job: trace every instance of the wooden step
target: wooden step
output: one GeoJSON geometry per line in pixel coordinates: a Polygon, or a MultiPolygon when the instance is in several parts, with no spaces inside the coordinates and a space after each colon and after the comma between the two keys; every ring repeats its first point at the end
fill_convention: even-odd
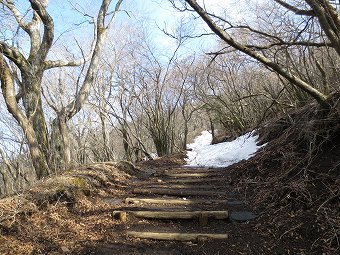
{"type": "Polygon", "coordinates": [[[204,241],[208,239],[216,239],[223,240],[228,239],[228,234],[220,234],[198,233],[175,233],[155,232],[151,232],[127,231],[127,235],[133,237],[146,239],[161,240],[183,241],[204,241]]]}
{"type": "Polygon", "coordinates": [[[183,196],[219,196],[226,195],[226,192],[212,191],[211,190],[207,191],[196,190],[188,189],[171,189],[161,188],[157,189],[151,188],[146,189],[140,188],[136,188],[132,190],[132,193],[137,194],[153,194],[164,195],[183,196]]]}
{"type": "Polygon", "coordinates": [[[181,199],[161,198],[141,198],[136,197],[134,198],[127,198],[123,201],[126,203],[140,203],[161,204],[171,204],[186,205],[205,204],[209,205],[212,204],[224,204],[224,206],[227,202],[226,200],[222,200],[194,199],[181,199]]]}
{"type": "Polygon", "coordinates": [[[174,184],[169,184],[163,183],[165,184],[154,183],[156,184],[150,184],[140,185],[144,188],[158,188],[177,189],[196,189],[200,190],[205,189],[211,190],[218,189],[225,189],[229,186],[225,185],[198,185],[200,184],[194,185],[190,185],[180,184],[182,185],[174,184]]]}
{"type": "Polygon", "coordinates": [[[113,210],[112,215],[114,219],[121,219],[121,214],[125,214],[126,213],[129,215],[133,215],[133,216],[138,218],[157,219],[192,219],[209,218],[221,220],[226,219],[230,218],[229,217],[228,211],[201,211],[203,210],[197,211],[148,211],[142,210],[144,211],[114,211],[113,210]]]}
{"type": "Polygon", "coordinates": [[[163,171],[163,173],[225,173],[225,169],[217,169],[211,168],[213,169],[196,168],[178,168],[174,169],[168,169],[163,171]]]}
{"type": "Polygon", "coordinates": [[[195,178],[175,179],[167,179],[157,178],[157,182],[160,183],[202,183],[215,182],[228,183],[229,181],[229,179],[221,177],[216,177],[212,178],[206,177],[208,178],[195,178]]]}
{"type": "MultiPolygon", "coordinates": [[[[198,178],[209,177],[221,175],[221,173],[161,173],[163,174],[159,174],[159,176],[163,176],[175,178],[198,178]]],[[[155,176],[157,176],[156,174],[155,176]]]]}

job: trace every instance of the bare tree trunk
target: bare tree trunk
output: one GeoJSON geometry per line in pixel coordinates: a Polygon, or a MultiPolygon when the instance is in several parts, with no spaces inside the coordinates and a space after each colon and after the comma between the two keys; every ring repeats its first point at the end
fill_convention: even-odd
{"type": "Polygon", "coordinates": [[[170,150],[170,146],[169,135],[164,132],[162,131],[164,130],[157,130],[153,129],[149,131],[152,136],[152,139],[156,149],[157,153],[158,156],[161,157],[165,155],[169,154],[170,150]]]}
{"type": "Polygon", "coordinates": [[[47,129],[46,121],[42,107],[41,90],[41,85],[43,73],[42,72],[38,72],[33,75],[31,74],[23,73],[23,82],[22,86],[23,94],[23,102],[27,118],[28,118],[35,132],[35,134],[42,152],[47,162],[49,159],[49,145],[47,129]]]}
{"type": "Polygon", "coordinates": [[[121,130],[123,140],[123,144],[125,155],[127,161],[131,161],[131,150],[128,140],[128,132],[126,128],[125,124],[123,124],[121,130]]]}
{"type": "Polygon", "coordinates": [[[0,167],[0,174],[2,178],[4,185],[3,193],[2,193],[0,189],[0,195],[3,194],[7,194],[10,193],[10,182],[11,182],[8,174],[5,169],[1,169],[0,167]]]}
{"type": "Polygon", "coordinates": [[[23,129],[26,137],[31,155],[33,165],[35,169],[36,173],[38,179],[45,177],[49,174],[49,168],[47,163],[46,158],[39,145],[39,142],[36,136],[35,130],[31,124],[29,119],[22,113],[16,101],[14,86],[14,80],[11,71],[9,67],[5,61],[2,54],[0,54],[0,69],[1,87],[2,91],[7,107],[9,111],[12,115],[18,122],[23,129]]]}
{"type": "Polygon", "coordinates": [[[312,9],[314,13],[314,14],[318,19],[322,28],[326,34],[328,38],[332,44],[334,49],[337,51],[338,55],[340,55],[340,16],[338,11],[331,5],[330,1],[324,0],[305,0],[312,9]]]}
{"type": "Polygon", "coordinates": [[[66,117],[61,114],[59,114],[56,119],[54,119],[52,123],[51,141],[52,149],[51,147],[52,155],[52,159],[54,171],[57,171],[63,169],[67,169],[71,163],[71,151],[69,137],[69,131],[67,125],[66,117]]]}
{"type": "Polygon", "coordinates": [[[189,129],[188,130],[188,125],[187,121],[185,121],[184,126],[184,134],[182,144],[182,148],[184,151],[187,150],[187,144],[189,129]]]}
{"type": "Polygon", "coordinates": [[[115,17],[119,10],[122,0],[118,0],[115,7],[113,14],[109,19],[109,21],[106,21],[107,13],[111,0],[103,0],[100,9],[97,19],[96,26],[96,35],[95,44],[89,66],[86,73],[85,78],[81,87],[75,99],[66,106],[61,111],[57,112],[58,118],[59,132],[54,133],[57,135],[58,133],[61,137],[56,137],[56,141],[58,141],[62,145],[62,149],[58,153],[60,157],[64,155],[64,159],[60,161],[63,162],[67,165],[71,162],[70,154],[69,135],[67,126],[67,122],[72,118],[81,110],[87,99],[99,64],[100,59],[100,55],[106,39],[108,30],[112,24],[115,17]]]}
{"type": "Polygon", "coordinates": [[[103,139],[104,155],[103,161],[110,161],[111,157],[111,153],[109,147],[108,139],[107,134],[107,130],[106,126],[105,117],[104,113],[101,111],[100,110],[99,115],[101,122],[102,135],[103,139]]]}
{"type": "Polygon", "coordinates": [[[13,169],[4,152],[0,149],[0,155],[2,158],[3,163],[5,164],[7,169],[2,169],[4,168],[0,167],[0,174],[1,174],[4,185],[4,194],[6,194],[10,193],[12,189],[11,188],[12,185],[14,180],[11,180],[9,172],[13,172],[13,169]]]}
{"type": "Polygon", "coordinates": [[[215,139],[216,141],[216,137],[215,126],[212,119],[210,115],[207,116],[209,116],[209,120],[210,126],[212,137],[212,144],[215,139]]]}

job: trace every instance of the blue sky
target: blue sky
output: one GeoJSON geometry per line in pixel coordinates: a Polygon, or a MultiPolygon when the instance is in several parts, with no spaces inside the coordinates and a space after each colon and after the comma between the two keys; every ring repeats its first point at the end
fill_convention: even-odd
{"type": "MultiPolygon", "coordinates": [[[[173,32],[181,19],[187,22],[187,18],[193,15],[187,12],[183,13],[174,10],[168,0],[123,0],[122,9],[128,12],[129,16],[125,13],[121,13],[116,21],[116,29],[119,29],[120,22],[143,22],[147,28],[149,34],[151,34],[156,44],[167,49],[175,47],[175,41],[166,36],[160,29],[166,28],[169,32],[173,32]]],[[[76,39],[81,42],[90,41],[83,38],[93,37],[91,26],[85,21],[91,18],[85,17],[82,13],[95,17],[101,4],[101,0],[49,0],[48,10],[55,22],[55,44],[59,45],[62,41],[66,41],[69,45],[69,50],[73,51],[76,39]]],[[[261,2],[261,0],[230,0],[226,1],[216,0],[197,0],[202,4],[207,7],[209,11],[220,15],[226,9],[227,15],[235,20],[247,17],[244,11],[245,6],[251,1],[257,1],[261,2]]],[[[213,45],[214,40],[211,38],[204,37],[192,40],[186,46],[188,51],[201,51],[213,45]]],[[[209,31],[203,22],[198,19],[188,25],[187,26],[192,33],[197,33],[209,31]]],[[[29,5],[27,1],[15,1],[20,10],[24,13],[27,9],[29,5]]],[[[116,1],[112,1],[112,8],[113,8],[116,1]]]]}
{"type": "MultiPolygon", "coordinates": [[[[183,13],[175,11],[167,0],[124,0],[121,8],[129,13],[129,17],[126,13],[122,13],[117,17],[115,29],[119,29],[120,22],[143,22],[153,39],[155,44],[166,49],[174,49],[176,45],[175,41],[164,34],[160,29],[165,29],[172,33],[182,19],[185,23],[191,15],[190,13],[183,13]]],[[[62,0],[50,0],[48,9],[55,22],[55,40],[61,35],[70,43],[74,45],[74,37],[81,41],[85,35],[87,37],[92,36],[91,26],[85,22],[90,18],[84,16],[81,12],[94,16],[96,15],[101,1],[89,0],[76,1],[62,0]]],[[[213,0],[205,1],[205,5],[209,10],[218,14],[222,13],[227,8],[229,16],[237,19],[242,17],[241,9],[237,10],[240,5],[240,1],[231,0],[227,1],[213,0]]],[[[185,50],[189,52],[194,51],[201,53],[214,45],[214,36],[209,37],[205,37],[192,40],[184,46],[185,50]]],[[[195,23],[191,23],[187,25],[187,30],[194,34],[199,34],[210,30],[200,20],[196,20],[195,23]]],[[[113,1],[113,8],[116,1],[113,1]]]]}
{"type": "MultiPolygon", "coordinates": [[[[85,13],[94,16],[97,14],[101,1],[97,0],[49,0],[48,11],[53,18],[55,23],[55,46],[49,58],[64,58],[73,53],[79,55],[79,49],[75,42],[76,39],[85,49],[91,41],[93,34],[92,26],[85,22],[90,19],[82,14],[85,13]]],[[[167,0],[124,0],[121,8],[129,13],[128,16],[124,11],[118,16],[113,29],[118,30],[122,28],[121,23],[129,23],[142,22],[150,36],[160,52],[170,52],[175,48],[176,42],[163,33],[160,29],[167,29],[170,33],[174,30],[181,19],[185,19],[192,14],[176,12],[171,6],[167,0]]],[[[235,19],[242,17],[242,12],[236,7],[241,6],[240,2],[249,3],[245,0],[236,1],[236,0],[225,1],[217,0],[206,0],[205,3],[209,10],[219,14],[226,8],[229,14],[235,19]]],[[[201,54],[206,49],[215,45],[215,36],[193,39],[184,45],[183,51],[185,54],[192,55],[197,53],[201,54]]],[[[193,23],[189,23],[187,29],[194,33],[204,32],[207,28],[199,19],[193,23]]],[[[17,0],[16,3],[23,14],[29,5],[27,1],[17,0]]],[[[11,132],[6,128],[0,123],[0,129],[7,133],[11,132]]],[[[1,107],[0,112],[7,111],[1,107]]],[[[116,2],[117,1],[113,1],[113,6],[116,2]]]]}

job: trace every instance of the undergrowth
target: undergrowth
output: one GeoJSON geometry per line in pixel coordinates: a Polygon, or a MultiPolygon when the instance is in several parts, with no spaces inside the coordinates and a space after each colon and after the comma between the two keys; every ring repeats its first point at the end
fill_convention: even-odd
{"type": "Polygon", "coordinates": [[[340,94],[335,94],[329,99],[330,109],[325,109],[316,104],[310,104],[291,113],[266,124],[259,130],[260,142],[268,144],[250,160],[242,162],[233,167],[233,174],[238,181],[238,186],[243,188],[248,199],[253,202],[263,216],[269,216],[272,220],[267,223],[278,229],[273,238],[273,246],[280,246],[287,242],[295,243],[297,251],[312,252],[317,255],[321,252],[338,252],[340,248],[340,123],[340,94]]]}

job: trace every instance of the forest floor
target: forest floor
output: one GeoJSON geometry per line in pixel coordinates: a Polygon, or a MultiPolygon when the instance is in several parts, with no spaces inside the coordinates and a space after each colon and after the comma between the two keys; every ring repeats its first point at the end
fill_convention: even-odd
{"type": "MultiPolygon", "coordinates": [[[[301,234],[299,228],[303,225],[311,227],[311,220],[308,216],[298,219],[298,226],[294,215],[284,210],[278,210],[276,214],[271,215],[268,211],[260,211],[250,199],[255,194],[248,195],[233,185],[233,172],[239,165],[218,169],[182,167],[183,161],[179,155],[172,157],[167,157],[152,161],[148,161],[140,163],[136,176],[114,173],[115,177],[96,189],[88,192],[60,193],[58,197],[44,195],[38,201],[46,201],[45,205],[41,204],[37,211],[31,212],[17,213],[14,218],[2,222],[0,238],[0,254],[135,254],[263,254],[323,254],[333,254],[332,250],[327,251],[321,247],[312,247],[311,238],[315,233],[308,231],[301,234]],[[219,220],[209,219],[207,224],[199,224],[199,220],[161,220],[137,218],[128,214],[126,222],[113,218],[112,211],[124,211],[148,210],[155,211],[175,211],[182,210],[187,211],[198,210],[229,211],[229,220],[219,220]],[[228,234],[228,240],[211,240],[203,238],[191,241],[163,241],[134,238],[126,234],[130,231],[228,234]],[[144,198],[162,199],[181,198],[184,202],[193,199],[198,199],[204,201],[197,204],[172,205],[166,203],[158,204],[151,204],[143,202],[124,203],[125,198],[144,198]],[[153,190],[163,188],[173,191],[178,191],[178,195],[153,194],[153,190]],[[190,196],[180,194],[184,190],[198,193],[190,196]],[[193,173],[201,173],[209,176],[195,177],[189,177],[193,173]],[[150,190],[150,194],[140,193],[135,188],[150,190]],[[212,192],[212,194],[200,195],[202,191],[212,192]],[[170,176],[184,173],[187,177],[170,176]],[[253,213],[257,215],[256,219],[252,219],[253,213]],[[241,211],[241,215],[233,214],[241,211]],[[215,204],[213,200],[220,200],[215,204]]],[[[107,168],[107,164],[98,164],[84,167],[83,172],[107,168]]],[[[32,190],[35,200],[40,188],[32,190]]]]}
{"type": "MultiPolygon", "coordinates": [[[[14,217],[2,222],[2,226],[0,238],[0,254],[174,254],[273,254],[270,245],[258,232],[258,222],[253,219],[254,215],[251,209],[242,196],[228,185],[230,177],[225,169],[191,168],[181,166],[184,162],[181,155],[139,163],[139,172],[134,176],[130,177],[124,174],[120,176],[115,175],[114,179],[90,194],[66,191],[58,192],[54,191],[37,199],[37,193],[46,187],[46,182],[41,188],[36,188],[31,192],[40,205],[38,211],[18,213],[14,217]],[[162,220],[137,218],[129,214],[126,221],[114,219],[112,212],[117,211],[142,211],[141,210],[170,212],[183,211],[191,212],[199,210],[228,212],[228,219],[215,220],[209,218],[207,223],[201,225],[197,219],[187,220],[170,219],[162,220]],[[127,235],[128,231],[162,232],[227,234],[228,238],[224,240],[211,240],[199,237],[195,240],[189,241],[163,241],[134,238],[127,235]],[[139,198],[164,199],[164,203],[149,203],[136,201],[132,203],[124,202],[128,198],[134,199],[139,198]],[[166,203],[167,199],[180,199],[180,204],[166,203]],[[164,195],[164,186],[166,191],[174,192],[179,194],[164,195]],[[139,194],[138,189],[146,189],[150,194],[143,193],[139,194]],[[241,212],[241,215],[230,215],[232,211],[241,212]],[[188,175],[183,177],[170,176],[173,174],[188,175]],[[152,191],[160,189],[161,193],[157,195],[152,191]],[[193,204],[188,203],[192,199],[199,202],[193,204]],[[198,172],[203,177],[195,177],[198,172]],[[58,198],[50,194],[59,194],[58,198]],[[189,195],[182,194],[188,191],[189,195]],[[251,220],[247,219],[249,213],[251,220]]],[[[88,165],[84,170],[92,171],[101,168],[108,168],[106,164],[88,165]]]]}
{"type": "Polygon", "coordinates": [[[85,165],[64,173],[42,180],[32,188],[18,195],[0,199],[0,254],[185,254],[339,254],[340,218],[340,109],[322,111],[315,105],[310,105],[266,125],[266,129],[260,129],[260,143],[267,143],[254,157],[225,168],[216,169],[184,167],[183,155],[179,154],[139,163],[135,166],[128,163],[102,163],[85,165]],[[202,211],[228,211],[229,216],[227,220],[207,219],[199,215],[199,220],[157,219],[136,218],[134,212],[144,210],[155,212],[202,211]],[[201,235],[190,241],[164,241],[138,238],[130,236],[137,231],[146,233],[159,232],[228,234],[228,238],[224,240],[211,240],[201,235]],[[175,199],[186,202],[179,204],[162,203],[128,202],[136,198],[175,199]],[[123,214],[117,219],[112,215],[114,211],[127,212],[127,220],[123,214]],[[197,203],[186,203],[191,199],[198,199],[197,203]]]}

